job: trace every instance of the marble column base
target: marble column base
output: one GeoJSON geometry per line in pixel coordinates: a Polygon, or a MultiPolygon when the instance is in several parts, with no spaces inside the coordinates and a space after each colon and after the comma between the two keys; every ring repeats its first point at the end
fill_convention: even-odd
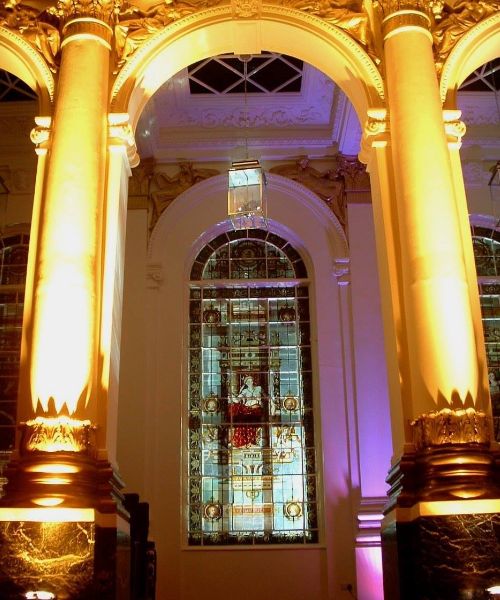
{"type": "MultiPolygon", "coordinates": [[[[117,593],[117,529],[112,527],[102,527],[93,522],[47,522],[25,521],[2,521],[0,525],[0,596],[3,600],[20,600],[29,591],[46,591],[54,593],[58,600],[114,600],[118,597],[125,598],[123,593],[117,593]]],[[[121,546],[125,545],[122,539],[121,546]]]]}
{"type": "Polygon", "coordinates": [[[500,513],[486,514],[448,515],[417,518],[409,522],[390,522],[383,525],[382,536],[384,583],[384,591],[386,600],[489,600],[490,596],[486,591],[487,587],[500,584],[500,513]]]}

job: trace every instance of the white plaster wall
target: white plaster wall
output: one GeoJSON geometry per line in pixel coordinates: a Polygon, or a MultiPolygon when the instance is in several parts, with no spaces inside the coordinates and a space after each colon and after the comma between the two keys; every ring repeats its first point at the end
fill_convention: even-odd
{"type": "Polygon", "coordinates": [[[210,600],[235,592],[240,600],[275,597],[290,600],[351,599],[349,592],[341,590],[341,584],[355,583],[354,523],[349,439],[347,407],[354,402],[345,381],[345,360],[338,288],[333,271],[334,259],[346,257],[345,240],[337,222],[322,202],[300,185],[271,174],[268,185],[270,229],[289,240],[302,254],[311,276],[311,315],[317,326],[313,330],[315,376],[316,432],[319,461],[322,535],[321,544],[305,547],[221,548],[199,549],[185,546],[185,445],[182,429],[186,406],[186,349],[188,278],[192,261],[202,246],[228,226],[225,220],[226,200],[226,177],[219,176],[198,184],[179,197],[160,218],[150,243],[147,275],[140,262],[144,239],[144,228],[139,215],[132,212],[127,229],[127,260],[125,282],[119,445],[119,463],[129,491],[140,491],[143,500],[150,502],[151,536],[156,542],[158,557],[158,599],[163,600],[201,597],[210,600]]]}

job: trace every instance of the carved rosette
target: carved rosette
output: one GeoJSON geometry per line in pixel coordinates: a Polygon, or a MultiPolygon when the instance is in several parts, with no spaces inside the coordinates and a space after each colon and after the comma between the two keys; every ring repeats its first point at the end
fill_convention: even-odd
{"type": "Polygon", "coordinates": [[[485,413],[472,408],[462,409],[450,409],[446,408],[439,411],[434,411],[422,415],[412,422],[413,440],[417,451],[452,445],[479,444],[489,446],[491,439],[491,418],[485,413]]]}

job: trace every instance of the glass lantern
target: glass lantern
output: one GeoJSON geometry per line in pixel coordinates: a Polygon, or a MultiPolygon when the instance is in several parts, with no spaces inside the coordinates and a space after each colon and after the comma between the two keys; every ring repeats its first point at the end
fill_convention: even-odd
{"type": "Polygon", "coordinates": [[[258,160],[245,160],[247,161],[233,162],[228,172],[228,215],[232,222],[235,229],[261,228],[267,226],[264,189],[265,185],[265,177],[258,160]]]}

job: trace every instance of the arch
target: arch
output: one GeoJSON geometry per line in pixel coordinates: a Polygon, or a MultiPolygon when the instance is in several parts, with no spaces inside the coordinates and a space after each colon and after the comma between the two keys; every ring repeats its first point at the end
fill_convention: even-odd
{"type": "Polygon", "coordinates": [[[361,122],[365,120],[367,108],[383,106],[384,84],[380,74],[372,60],[359,44],[342,30],[314,16],[289,8],[274,6],[264,6],[258,19],[233,19],[231,6],[222,6],[205,10],[173,23],[153,36],[139,48],[119,73],[113,86],[111,100],[113,112],[129,112],[134,131],[144,106],[157,89],[173,75],[194,62],[223,53],[255,54],[265,49],[295,56],[311,64],[334,80],[352,102],[361,122]]]}
{"type": "Polygon", "coordinates": [[[482,65],[500,56],[500,12],[498,12],[468,30],[452,50],[443,67],[440,82],[440,89],[441,99],[445,108],[451,109],[456,107],[456,100],[457,90],[469,74],[482,65]]]}
{"type": "Polygon", "coordinates": [[[20,36],[10,30],[0,26],[0,68],[7,70],[22,80],[38,94],[39,110],[40,115],[50,115],[55,91],[55,84],[53,75],[44,60],[36,50],[20,36]]]}
{"type": "MultiPolygon", "coordinates": [[[[296,218],[297,224],[308,214],[310,222],[321,226],[327,233],[332,255],[339,259],[348,257],[348,246],[346,234],[337,218],[319,197],[301,184],[277,174],[267,173],[267,192],[269,199],[268,219],[270,231],[286,239],[300,251],[308,272],[312,270],[307,253],[303,254],[304,244],[303,239],[292,225],[284,222],[278,216],[273,205],[273,196],[280,196],[280,205],[287,198],[302,209],[296,218]]],[[[195,215],[207,198],[218,197],[217,205],[211,207],[214,217],[213,226],[208,230],[199,231],[186,263],[185,272],[187,278],[193,263],[200,250],[216,236],[232,229],[232,225],[229,221],[226,214],[227,175],[218,175],[198,183],[179,195],[161,215],[152,233],[148,250],[148,258],[150,263],[160,262],[162,240],[169,228],[172,221],[177,222],[186,217],[192,210],[195,215]]]]}

